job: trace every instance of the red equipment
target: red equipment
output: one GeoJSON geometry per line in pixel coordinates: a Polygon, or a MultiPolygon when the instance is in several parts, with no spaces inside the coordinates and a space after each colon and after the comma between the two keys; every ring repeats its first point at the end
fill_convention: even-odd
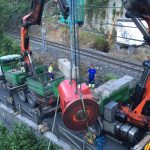
{"type": "MultiPolygon", "coordinates": [[[[76,86],[76,82],[73,80],[71,85],[69,80],[63,80],[58,87],[58,91],[60,96],[60,101],[62,113],[63,121],[65,125],[69,128],[73,130],[83,130],[87,128],[87,125],[84,112],[83,113],[83,108],[81,98],[79,93],[75,93],[76,86]]],[[[82,92],[81,90],[83,101],[84,101],[87,117],[87,119],[89,126],[93,125],[96,121],[99,115],[99,108],[97,103],[95,102],[93,97],[88,86],[84,83],[80,86],[82,87],[82,92]]],[[[78,90],[80,91],[80,87],[78,90]]]]}

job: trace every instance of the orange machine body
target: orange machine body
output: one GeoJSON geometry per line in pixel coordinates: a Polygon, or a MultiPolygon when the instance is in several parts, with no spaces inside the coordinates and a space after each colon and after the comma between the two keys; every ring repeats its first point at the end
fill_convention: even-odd
{"type": "Polygon", "coordinates": [[[150,102],[150,76],[149,76],[146,83],[145,87],[145,91],[142,99],[139,105],[133,110],[129,109],[131,108],[125,107],[123,105],[122,110],[126,115],[127,113],[127,121],[140,127],[148,128],[149,131],[150,129],[150,120],[149,116],[143,115],[142,112],[146,103],[149,102],[150,102]]]}
{"type": "MultiPolygon", "coordinates": [[[[25,40],[28,33],[27,34],[28,30],[28,29],[24,27],[21,27],[21,53],[24,54],[25,52],[29,52],[30,51],[29,40],[26,44],[25,40]]],[[[28,56],[24,56],[24,60],[28,65],[30,63],[29,60],[28,56]]]]}

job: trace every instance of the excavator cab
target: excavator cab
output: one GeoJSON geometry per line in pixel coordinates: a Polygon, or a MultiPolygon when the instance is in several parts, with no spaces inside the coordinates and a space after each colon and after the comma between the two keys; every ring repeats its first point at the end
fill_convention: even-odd
{"type": "Polygon", "coordinates": [[[0,76],[4,75],[5,73],[6,72],[13,69],[17,69],[17,65],[20,60],[21,60],[22,56],[18,54],[15,54],[11,55],[7,55],[0,57],[0,76]]]}

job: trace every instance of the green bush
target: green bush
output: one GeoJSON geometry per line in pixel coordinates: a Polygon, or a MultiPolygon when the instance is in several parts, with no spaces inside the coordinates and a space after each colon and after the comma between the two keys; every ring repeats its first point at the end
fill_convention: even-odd
{"type": "Polygon", "coordinates": [[[94,34],[95,33],[92,33],[84,31],[80,31],[79,34],[80,39],[80,43],[83,47],[84,46],[95,49],[100,51],[107,52],[109,51],[109,44],[107,40],[107,37],[102,36],[94,34]]]}
{"type": "MultiPolygon", "coordinates": [[[[13,129],[13,132],[11,133],[2,125],[0,125],[0,149],[3,150],[47,150],[48,146],[48,140],[42,137],[38,137],[34,134],[30,128],[22,124],[16,124],[13,129]]],[[[60,150],[60,147],[56,146],[58,145],[51,144],[50,149],[51,150],[60,150]]]]}
{"type": "Polygon", "coordinates": [[[98,37],[93,33],[88,32],[84,31],[80,31],[79,33],[80,37],[80,41],[82,41],[82,43],[85,42],[84,44],[85,44],[94,40],[96,39],[94,38],[98,37]]]}
{"type": "Polygon", "coordinates": [[[106,39],[107,38],[101,37],[97,37],[93,44],[92,48],[96,49],[97,50],[103,51],[104,52],[108,52],[109,50],[109,45],[106,39]]]}
{"type": "Polygon", "coordinates": [[[108,74],[106,74],[104,78],[105,83],[106,82],[110,80],[116,79],[119,78],[115,75],[110,73],[108,74]]]}
{"type": "Polygon", "coordinates": [[[18,43],[16,42],[18,41],[14,41],[9,37],[5,35],[1,34],[0,37],[0,56],[11,54],[19,54],[21,50],[20,51],[20,47],[18,43]]]}
{"type": "Polygon", "coordinates": [[[92,18],[94,15],[95,13],[95,16],[99,16],[104,19],[106,15],[106,12],[109,1],[107,0],[86,0],[85,7],[86,5],[85,12],[87,16],[88,21],[90,21],[91,23],[92,19],[92,18]],[[98,7],[99,6],[101,7],[98,7]]]}
{"type": "Polygon", "coordinates": [[[5,127],[0,124],[0,146],[1,150],[9,150],[9,146],[10,148],[9,143],[9,132],[5,127]]]}

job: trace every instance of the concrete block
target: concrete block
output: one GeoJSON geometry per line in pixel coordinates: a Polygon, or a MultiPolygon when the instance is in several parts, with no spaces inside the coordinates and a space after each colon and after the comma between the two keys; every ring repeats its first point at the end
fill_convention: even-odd
{"type": "MultiPolygon", "coordinates": [[[[62,63],[63,65],[62,64],[63,68],[62,71],[65,77],[69,79],[70,79],[71,71],[70,61],[67,61],[62,63]]],[[[76,70],[74,65],[73,64],[72,73],[72,79],[75,79],[76,76],[75,71],[76,70]]],[[[77,77],[79,77],[79,71],[77,67],[77,77]]]]}
{"type": "Polygon", "coordinates": [[[105,99],[103,98],[108,97],[115,92],[123,88],[128,87],[130,88],[128,89],[134,88],[136,84],[136,82],[134,78],[130,76],[126,75],[127,76],[123,76],[122,78],[114,80],[111,80],[105,83],[94,90],[93,94],[96,99],[105,99]]]}
{"type": "Polygon", "coordinates": [[[58,59],[58,68],[61,72],[63,69],[63,62],[67,62],[69,60],[66,58],[61,58],[63,59],[58,59]]]}
{"type": "Polygon", "coordinates": [[[62,71],[65,77],[69,78],[70,76],[70,61],[66,61],[68,62],[63,62],[62,65],[62,71]]]}

